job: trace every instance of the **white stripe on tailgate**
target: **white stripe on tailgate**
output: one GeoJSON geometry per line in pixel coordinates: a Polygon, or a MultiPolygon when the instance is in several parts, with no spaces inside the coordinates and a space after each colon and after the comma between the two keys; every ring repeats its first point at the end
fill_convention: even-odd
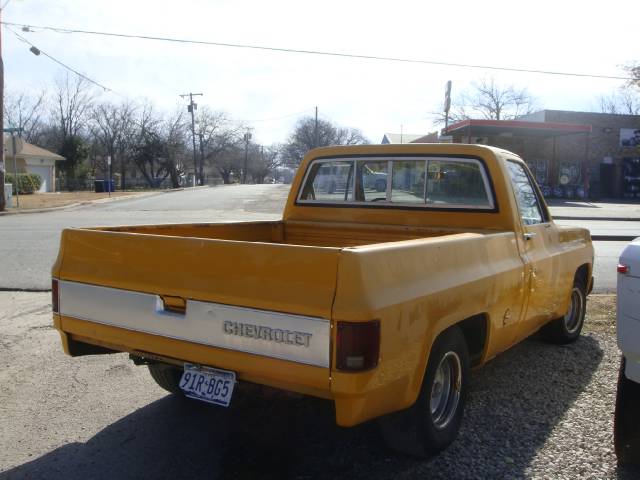
{"type": "Polygon", "coordinates": [[[330,351],[330,322],[325,319],[191,300],[187,300],[186,315],[164,311],[162,299],[157,295],[67,281],[59,281],[59,292],[60,314],[67,316],[118,327],[213,346],[328,368],[330,351]]]}

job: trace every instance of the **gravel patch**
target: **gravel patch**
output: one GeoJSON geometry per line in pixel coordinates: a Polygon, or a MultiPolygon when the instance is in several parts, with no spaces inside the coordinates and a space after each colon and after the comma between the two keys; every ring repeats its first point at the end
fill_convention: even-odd
{"type": "Polygon", "coordinates": [[[123,354],[70,359],[61,354],[57,334],[47,327],[51,317],[38,306],[48,304],[48,295],[0,292],[0,304],[10,308],[0,310],[2,385],[0,393],[0,478],[84,479],[89,478],[135,478],[412,479],[416,478],[451,479],[640,479],[640,472],[618,468],[612,446],[612,418],[619,358],[612,321],[614,297],[591,299],[588,313],[593,320],[577,343],[563,347],[549,345],[534,337],[506,352],[473,373],[470,395],[460,435],[451,447],[429,461],[392,454],[382,444],[375,421],[351,429],[336,428],[332,406],[326,401],[276,393],[257,398],[239,393],[228,410],[165,395],[153,382],[144,367],[134,367],[123,354]]]}

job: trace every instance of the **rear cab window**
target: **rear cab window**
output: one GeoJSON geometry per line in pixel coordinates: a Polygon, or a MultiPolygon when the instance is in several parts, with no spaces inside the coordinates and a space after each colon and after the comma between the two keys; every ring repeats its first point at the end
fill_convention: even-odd
{"type": "Polygon", "coordinates": [[[480,160],[475,158],[439,157],[383,158],[316,159],[309,165],[298,196],[298,203],[316,205],[342,204],[346,206],[390,206],[412,208],[495,210],[495,200],[486,168],[480,160]]]}

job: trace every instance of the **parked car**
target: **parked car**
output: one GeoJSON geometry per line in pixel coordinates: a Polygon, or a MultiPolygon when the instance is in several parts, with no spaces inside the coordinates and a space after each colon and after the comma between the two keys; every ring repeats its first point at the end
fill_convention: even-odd
{"type": "Polygon", "coordinates": [[[66,353],[72,356],[128,352],[137,364],[147,364],[153,379],[169,392],[228,407],[237,381],[261,384],[325,399],[334,403],[337,424],[347,427],[377,418],[391,448],[426,457],[446,447],[455,439],[461,422],[471,371],[540,329],[549,341],[561,344],[575,341],[581,333],[587,297],[592,285],[593,249],[588,229],[555,225],[528,168],[517,155],[500,149],[477,145],[441,144],[331,146],[312,150],[299,167],[280,221],[64,229],[59,254],[53,269],[53,317],[66,353]],[[399,177],[379,192],[367,188],[367,177],[384,180],[387,171],[399,177]]]}
{"type": "Polygon", "coordinates": [[[615,450],[620,463],[633,463],[640,464],[640,237],[626,247],[621,255],[618,266],[617,293],[617,332],[618,344],[622,354],[618,383],[614,425],[614,434],[615,450]]]}

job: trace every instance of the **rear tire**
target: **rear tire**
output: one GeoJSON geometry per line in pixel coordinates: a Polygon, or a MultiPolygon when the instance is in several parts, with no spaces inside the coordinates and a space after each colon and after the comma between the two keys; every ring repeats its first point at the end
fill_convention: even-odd
{"type": "Polygon", "coordinates": [[[426,458],[430,457],[447,447],[456,438],[462,419],[468,386],[469,366],[469,357],[467,345],[460,329],[454,326],[444,332],[437,338],[431,351],[421,390],[414,405],[405,410],[382,417],[379,421],[382,434],[389,448],[405,454],[426,458]]]}
{"type": "Polygon", "coordinates": [[[542,328],[542,334],[547,341],[557,344],[568,344],[573,342],[579,338],[581,331],[583,327],[586,310],[586,287],[582,278],[575,278],[571,293],[571,297],[568,312],[563,316],[550,322],[542,328]]]}
{"type": "Polygon", "coordinates": [[[148,365],[149,370],[152,377],[159,386],[171,393],[183,396],[184,395],[179,386],[179,384],[183,371],[177,367],[171,365],[160,363],[153,363],[148,365]]]}
{"type": "Polygon", "coordinates": [[[618,383],[614,421],[614,440],[615,452],[619,462],[623,464],[640,464],[640,384],[634,382],[626,377],[624,372],[626,360],[623,357],[621,361],[618,383]]]}

